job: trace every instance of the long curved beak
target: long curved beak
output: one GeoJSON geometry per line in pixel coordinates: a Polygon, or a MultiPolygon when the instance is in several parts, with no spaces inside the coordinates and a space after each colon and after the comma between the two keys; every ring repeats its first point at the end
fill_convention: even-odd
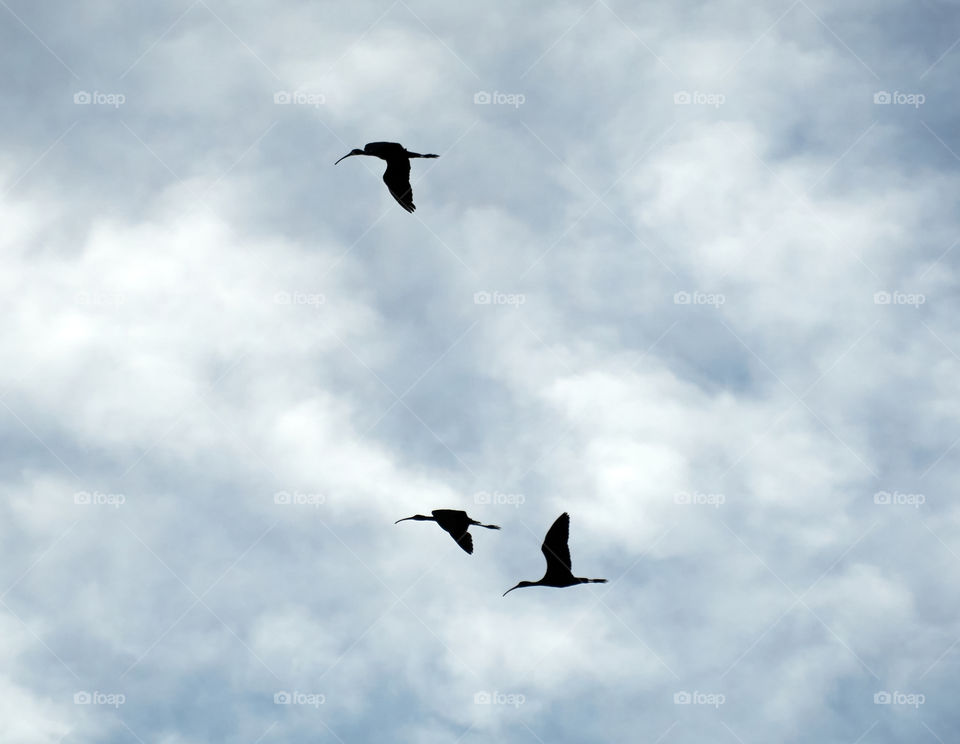
{"type": "Polygon", "coordinates": [[[515,589],[520,587],[519,583],[518,585],[513,587],[505,592],[504,593],[502,596],[505,596],[509,593],[515,589]]]}
{"type": "Polygon", "coordinates": [[[396,524],[402,521],[405,521],[413,519],[413,517],[409,517],[407,518],[403,518],[399,520],[398,520],[394,523],[396,524]]]}
{"type": "Polygon", "coordinates": [[[337,160],[335,163],[335,165],[342,161],[344,159],[351,156],[357,154],[351,152],[337,160]]]}

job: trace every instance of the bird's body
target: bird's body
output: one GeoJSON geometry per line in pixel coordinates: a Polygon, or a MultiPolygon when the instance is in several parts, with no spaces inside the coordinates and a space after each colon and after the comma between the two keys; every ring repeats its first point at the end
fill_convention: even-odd
{"type": "Polygon", "coordinates": [[[489,529],[500,529],[500,526],[483,524],[469,517],[465,511],[446,509],[438,509],[431,512],[432,516],[416,515],[399,520],[395,524],[405,520],[426,521],[434,521],[453,538],[462,549],[470,555],[473,551],[472,537],[468,531],[471,526],[480,526],[489,529]]]}
{"type": "Polygon", "coordinates": [[[408,151],[399,143],[387,142],[373,142],[365,145],[363,149],[355,149],[338,160],[335,164],[348,157],[356,155],[365,155],[377,157],[385,161],[387,166],[383,179],[390,192],[399,204],[406,210],[412,213],[416,208],[413,202],[410,180],[410,158],[438,158],[437,154],[421,154],[408,151]]]}
{"type": "Polygon", "coordinates": [[[569,527],[569,515],[565,511],[555,521],[545,536],[541,549],[547,562],[547,568],[543,578],[536,582],[522,581],[505,592],[503,596],[517,588],[521,588],[533,586],[566,587],[584,583],[606,583],[607,579],[593,579],[573,576],[571,566],[571,559],[568,545],[569,527]]]}

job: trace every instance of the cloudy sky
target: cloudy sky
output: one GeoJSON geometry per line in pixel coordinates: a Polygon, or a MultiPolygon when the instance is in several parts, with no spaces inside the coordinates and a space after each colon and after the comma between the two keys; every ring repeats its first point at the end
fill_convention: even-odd
{"type": "Polygon", "coordinates": [[[0,242],[5,265],[0,273],[0,741],[4,744],[360,742],[562,744],[575,742],[873,744],[956,741],[960,666],[960,508],[955,497],[960,441],[958,260],[960,4],[812,0],[446,4],[430,0],[370,0],[348,4],[286,0],[178,0],[162,3],[0,1],[0,242]],[[542,535],[561,512],[570,512],[573,572],[610,583],[500,594],[518,581],[543,575],[542,535]],[[404,213],[382,185],[380,160],[337,157],[380,139],[442,157],[412,162],[416,214],[404,213]],[[393,520],[446,506],[504,529],[478,532],[470,557],[434,525],[393,520]]]}

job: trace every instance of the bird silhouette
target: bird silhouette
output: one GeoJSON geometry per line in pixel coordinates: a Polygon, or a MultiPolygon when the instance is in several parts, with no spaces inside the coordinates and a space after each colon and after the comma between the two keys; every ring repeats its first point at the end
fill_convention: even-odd
{"type": "Polygon", "coordinates": [[[373,142],[365,145],[363,149],[354,149],[334,163],[337,164],[344,159],[351,156],[362,155],[374,156],[386,161],[387,167],[383,176],[383,180],[396,201],[406,210],[411,213],[415,211],[410,180],[410,158],[438,158],[437,154],[422,154],[410,152],[398,143],[386,142],[373,142]]]}
{"type": "Polygon", "coordinates": [[[569,514],[564,512],[555,521],[545,536],[541,549],[546,559],[547,568],[543,578],[535,582],[521,581],[515,586],[505,592],[503,596],[515,589],[534,586],[567,587],[583,583],[606,583],[607,579],[592,579],[573,576],[571,568],[571,559],[568,545],[569,527],[569,514]]]}
{"type": "Polygon", "coordinates": [[[431,512],[433,516],[416,515],[398,520],[395,524],[401,521],[413,520],[418,521],[434,521],[444,530],[449,533],[461,548],[470,555],[473,551],[472,537],[468,531],[470,526],[479,526],[499,530],[500,526],[483,524],[469,517],[465,511],[446,509],[438,509],[431,512]]]}

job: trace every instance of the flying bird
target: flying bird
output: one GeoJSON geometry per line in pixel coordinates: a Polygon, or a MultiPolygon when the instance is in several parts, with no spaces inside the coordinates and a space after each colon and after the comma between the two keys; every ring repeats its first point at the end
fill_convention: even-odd
{"type": "Polygon", "coordinates": [[[483,524],[469,517],[464,510],[438,509],[431,512],[433,516],[416,515],[398,520],[395,524],[401,521],[413,520],[418,521],[434,521],[444,530],[449,533],[461,548],[469,554],[473,554],[473,546],[472,537],[468,531],[470,526],[479,526],[499,530],[500,526],[483,524]]]}
{"type": "Polygon", "coordinates": [[[536,586],[565,587],[583,583],[606,583],[607,579],[592,579],[573,576],[571,568],[571,559],[568,545],[569,527],[569,515],[565,511],[555,521],[545,536],[541,549],[546,559],[547,568],[543,578],[535,582],[521,581],[515,586],[505,592],[503,596],[517,588],[536,586]]]}
{"type": "Polygon", "coordinates": [[[400,143],[384,142],[373,142],[365,145],[363,149],[354,149],[349,153],[338,160],[335,164],[350,156],[361,155],[374,156],[386,161],[387,167],[382,178],[393,197],[406,210],[411,213],[415,210],[410,181],[410,158],[438,158],[437,154],[421,154],[407,151],[400,143]]]}

